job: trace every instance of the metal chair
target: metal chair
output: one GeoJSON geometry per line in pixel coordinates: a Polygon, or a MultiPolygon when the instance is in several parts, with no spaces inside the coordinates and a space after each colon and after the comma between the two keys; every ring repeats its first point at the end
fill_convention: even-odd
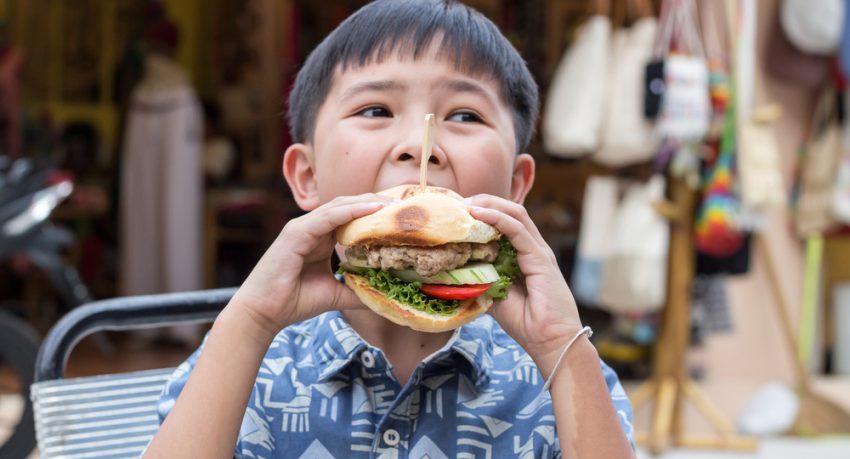
{"type": "Polygon", "coordinates": [[[212,322],[235,292],[235,288],[119,298],[89,303],[70,312],[55,325],[42,344],[36,364],[35,382],[31,388],[39,453],[42,458],[138,458],[158,429],[157,402],[166,379],[174,369],[170,368],[65,379],[64,372],[68,357],[77,343],[89,334],[106,330],[126,330],[167,326],[176,324],[212,322]]]}

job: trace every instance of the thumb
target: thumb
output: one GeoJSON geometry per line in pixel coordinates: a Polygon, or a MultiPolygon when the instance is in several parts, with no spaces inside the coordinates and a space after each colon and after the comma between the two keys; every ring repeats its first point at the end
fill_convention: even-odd
{"type": "Polygon", "coordinates": [[[337,310],[363,309],[367,307],[363,303],[351,289],[344,284],[340,283],[335,283],[333,295],[334,300],[330,309],[337,310]]]}

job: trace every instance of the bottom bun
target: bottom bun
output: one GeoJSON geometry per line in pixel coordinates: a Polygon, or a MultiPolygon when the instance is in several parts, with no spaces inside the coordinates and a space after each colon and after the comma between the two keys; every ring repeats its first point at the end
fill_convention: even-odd
{"type": "Polygon", "coordinates": [[[362,276],[350,273],[345,273],[345,284],[352,289],[361,301],[372,310],[378,314],[397,324],[405,326],[415,330],[426,332],[439,332],[452,330],[472,321],[489,309],[493,302],[492,298],[487,295],[482,295],[476,298],[461,301],[459,307],[451,315],[437,315],[424,312],[389,298],[385,294],[370,286],[367,279],[362,276]]]}

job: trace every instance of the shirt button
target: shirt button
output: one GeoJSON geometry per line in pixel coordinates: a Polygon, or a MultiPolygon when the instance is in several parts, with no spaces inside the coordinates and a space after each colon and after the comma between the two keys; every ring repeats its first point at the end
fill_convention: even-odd
{"type": "Polygon", "coordinates": [[[389,429],[384,432],[383,437],[384,442],[389,446],[395,446],[399,443],[400,439],[400,435],[395,429],[389,429]]]}
{"type": "Polygon", "coordinates": [[[369,368],[373,368],[375,364],[375,358],[373,354],[368,349],[362,352],[360,358],[362,363],[364,367],[369,368]]]}

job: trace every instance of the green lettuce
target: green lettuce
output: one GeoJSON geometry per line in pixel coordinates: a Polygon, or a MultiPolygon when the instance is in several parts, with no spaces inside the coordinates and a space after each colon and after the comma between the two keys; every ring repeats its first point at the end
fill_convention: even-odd
{"type": "MultiPolygon", "coordinates": [[[[389,272],[368,268],[357,268],[355,273],[366,278],[370,286],[383,293],[389,298],[401,302],[421,311],[438,315],[451,315],[459,306],[459,302],[455,300],[449,300],[430,297],[421,292],[421,282],[407,283],[394,276],[389,272]]],[[[339,273],[346,272],[345,268],[341,267],[339,273]]]]}
{"type": "Polygon", "coordinates": [[[516,251],[507,239],[499,239],[500,246],[498,255],[493,264],[496,270],[500,274],[500,279],[494,283],[486,293],[495,300],[503,300],[507,298],[507,291],[513,279],[519,276],[520,272],[516,257],[516,251]]]}

